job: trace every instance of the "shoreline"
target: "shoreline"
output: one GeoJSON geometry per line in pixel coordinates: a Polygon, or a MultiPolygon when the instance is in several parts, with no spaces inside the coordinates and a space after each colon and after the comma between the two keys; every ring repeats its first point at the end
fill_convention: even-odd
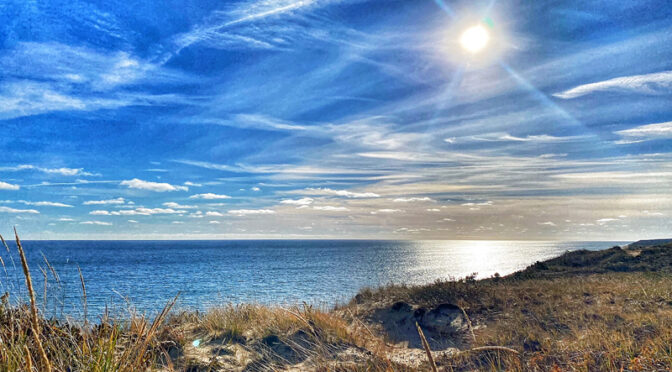
{"type": "MultiPolygon", "coordinates": [[[[38,267],[45,267],[42,251],[58,273],[67,298],[65,302],[66,313],[75,313],[80,306],[79,265],[89,290],[89,313],[102,314],[106,303],[124,312],[127,297],[136,309],[152,314],[161,309],[156,304],[184,289],[177,306],[193,310],[201,310],[227,302],[290,305],[305,302],[321,307],[347,302],[362,288],[398,284],[429,284],[437,279],[460,278],[478,271],[480,278],[491,276],[496,272],[505,275],[524,268],[535,261],[549,258],[579,248],[602,249],[612,246],[611,242],[590,243],[484,242],[349,242],[337,241],[315,242],[172,242],[42,242],[24,241],[28,261],[38,277],[35,284],[41,302],[43,279],[38,267]]],[[[53,277],[49,274],[49,294],[62,294],[53,277]]],[[[15,276],[10,265],[8,269],[11,279],[15,276]]],[[[3,258],[9,263],[6,253],[3,258]]]]}

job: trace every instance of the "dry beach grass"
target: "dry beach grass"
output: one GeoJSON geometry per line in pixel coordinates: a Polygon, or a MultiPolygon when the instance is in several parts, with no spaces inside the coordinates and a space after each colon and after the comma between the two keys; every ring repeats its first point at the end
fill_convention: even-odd
{"type": "MultiPolygon", "coordinates": [[[[174,299],[153,320],[139,315],[116,321],[104,316],[97,322],[70,323],[44,317],[37,308],[33,293],[26,305],[11,305],[5,296],[0,307],[0,371],[132,371],[151,370],[174,371],[269,371],[273,370],[308,371],[428,371],[433,369],[416,328],[416,321],[425,336],[437,369],[443,371],[647,371],[672,369],[672,277],[669,273],[669,245],[639,249],[637,254],[619,249],[606,250],[601,253],[574,252],[557,259],[533,265],[525,271],[501,278],[440,281],[425,286],[393,286],[363,290],[349,303],[333,309],[316,309],[307,305],[286,308],[255,305],[225,305],[203,313],[171,311],[174,299]]],[[[30,270],[22,254],[26,285],[31,293],[30,270]]]]}

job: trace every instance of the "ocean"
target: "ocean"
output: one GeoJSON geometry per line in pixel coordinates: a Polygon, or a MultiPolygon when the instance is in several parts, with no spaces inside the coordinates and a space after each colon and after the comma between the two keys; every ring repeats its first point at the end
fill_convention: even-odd
{"type": "MultiPolygon", "coordinates": [[[[567,251],[581,249],[600,250],[627,242],[498,241],[380,241],[346,240],[242,240],[234,241],[23,241],[40,308],[49,316],[81,318],[83,310],[83,294],[79,274],[80,269],[85,282],[88,313],[90,318],[101,315],[106,309],[115,315],[129,311],[151,314],[161,309],[168,301],[179,293],[177,307],[181,309],[203,310],[219,304],[244,302],[287,305],[305,303],[325,307],[346,302],[363,287],[374,287],[392,283],[417,284],[431,283],[439,279],[459,278],[476,273],[478,277],[489,277],[496,273],[506,275],[538,261],[555,257],[567,251]],[[47,267],[44,257],[49,261],[55,272],[47,267]]],[[[25,299],[27,294],[20,261],[14,245],[10,243],[11,253],[0,251],[6,268],[0,274],[0,290],[10,292],[10,300],[25,299]]]]}

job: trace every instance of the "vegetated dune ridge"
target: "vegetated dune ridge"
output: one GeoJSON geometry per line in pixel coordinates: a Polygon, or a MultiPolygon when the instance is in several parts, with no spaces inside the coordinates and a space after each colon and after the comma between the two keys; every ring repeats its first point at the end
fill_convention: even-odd
{"type": "Polygon", "coordinates": [[[672,369],[672,243],[655,243],[651,245],[634,244],[632,249],[613,248],[602,251],[575,251],[547,261],[537,263],[513,275],[477,280],[471,277],[419,286],[394,285],[375,289],[364,289],[348,303],[329,310],[316,309],[306,305],[286,308],[251,305],[225,305],[203,313],[171,311],[173,300],[154,320],[132,315],[125,319],[111,319],[104,316],[94,323],[72,324],[43,318],[35,306],[11,306],[4,295],[0,309],[0,371],[52,370],[57,371],[139,371],[143,370],[182,371],[414,371],[418,370],[473,371],[637,371],[668,370],[672,369]]]}

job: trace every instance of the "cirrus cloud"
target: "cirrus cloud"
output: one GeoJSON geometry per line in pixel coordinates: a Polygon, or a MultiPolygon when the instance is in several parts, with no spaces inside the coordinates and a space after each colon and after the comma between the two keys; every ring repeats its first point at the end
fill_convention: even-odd
{"type": "Polygon", "coordinates": [[[599,91],[605,91],[628,92],[653,95],[658,94],[669,94],[672,87],[672,71],[665,71],[663,72],[619,77],[594,83],[584,84],[562,92],[554,94],[555,97],[566,99],[571,99],[599,91]]]}

